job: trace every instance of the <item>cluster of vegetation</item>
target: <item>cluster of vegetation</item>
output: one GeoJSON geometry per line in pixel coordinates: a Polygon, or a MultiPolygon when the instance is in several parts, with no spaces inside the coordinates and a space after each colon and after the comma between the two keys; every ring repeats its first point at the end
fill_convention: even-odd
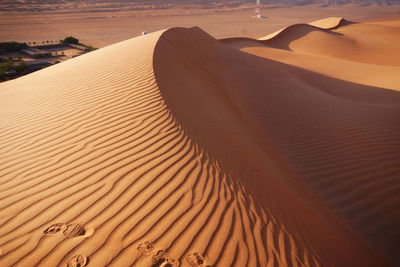
{"type": "Polygon", "coordinates": [[[60,40],[60,44],[61,43],[65,44],[66,43],[78,45],[88,48],[89,51],[92,51],[97,49],[93,47],[79,42],[79,39],[76,38],[71,36],[69,36],[64,39],[65,40],[60,40]]]}
{"type": "Polygon", "coordinates": [[[25,43],[20,43],[12,41],[13,42],[0,42],[0,49],[2,49],[8,52],[19,51],[27,47],[27,44],[25,43]]]}
{"type": "Polygon", "coordinates": [[[22,59],[22,57],[20,56],[15,57],[7,56],[9,57],[5,58],[0,57],[0,62],[14,61],[21,61],[22,59]]]}
{"type": "Polygon", "coordinates": [[[34,42],[28,42],[29,47],[30,46],[32,45],[34,46],[42,44],[42,45],[53,44],[51,45],[56,44],[59,42],[51,40],[45,40],[47,41],[38,42],[32,41],[34,42]]]}
{"type": "Polygon", "coordinates": [[[25,69],[26,71],[27,66],[25,62],[20,62],[14,66],[14,70],[18,73],[20,73],[24,71],[25,69]]]}
{"type": "Polygon", "coordinates": [[[51,52],[47,52],[49,53],[43,53],[39,54],[39,53],[34,55],[33,57],[36,59],[45,58],[45,57],[49,57],[51,56],[51,52]]]}
{"type": "MultiPolygon", "coordinates": [[[[15,70],[14,71],[21,74],[26,70],[27,66],[20,56],[16,57],[0,58],[0,80],[4,80],[7,76],[7,72],[15,70]]],[[[11,52],[20,51],[20,50],[28,47],[28,45],[36,45],[41,43],[39,42],[20,43],[12,41],[13,42],[0,42],[0,50],[3,50],[7,52],[11,52]]],[[[69,36],[60,41],[61,44],[73,44],[82,46],[86,48],[90,51],[96,50],[97,48],[92,47],[79,42],[79,39],[69,36]]],[[[53,55],[64,55],[64,51],[58,51],[56,52],[49,52],[37,54],[36,53],[33,58],[38,59],[47,57],[51,57],[53,55]]],[[[41,44],[52,44],[57,42],[49,40],[47,41],[42,41],[41,44]]],[[[57,64],[61,61],[56,60],[53,64],[57,64]]]]}
{"type": "Polygon", "coordinates": [[[66,37],[64,40],[60,40],[60,43],[65,43],[74,44],[78,45],[79,43],[79,39],[75,38],[71,36],[66,37]]]}
{"type": "Polygon", "coordinates": [[[97,50],[95,49],[98,49],[91,46],[80,43],[78,44],[84,47],[88,48],[89,53],[91,51],[97,50]]]}
{"type": "Polygon", "coordinates": [[[17,63],[18,64],[14,64],[14,61],[10,60],[9,60],[5,62],[0,62],[0,80],[2,80],[4,79],[6,75],[6,71],[10,71],[13,70],[17,72],[18,73],[22,73],[27,67],[26,63],[22,61],[17,63]]]}

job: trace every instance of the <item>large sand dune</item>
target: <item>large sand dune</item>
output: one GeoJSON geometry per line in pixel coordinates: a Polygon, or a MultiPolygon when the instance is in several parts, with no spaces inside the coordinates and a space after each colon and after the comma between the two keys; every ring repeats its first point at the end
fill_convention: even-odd
{"type": "Polygon", "coordinates": [[[394,90],[400,90],[400,85],[398,78],[400,71],[400,54],[397,49],[400,45],[400,27],[396,26],[397,20],[382,25],[378,23],[352,23],[342,18],[333,17],[307,24],[297,24],[285,28],[259,39],[241,38],[228,38],[221,41],[236,49],[259,56],[278,61],[323,74],[332,77],[351,82],[394,90]]]}
{"type": "MultiPolygon", "coordinates": [[[[400,97],[398,81],[399,67],[371,56],[372,64],[343,55],[337,56],[310,47],[308,52],[269,44],[264,41],[240,38],[218,41],[197,27],[188,29],[174,28],[121,42],[0,85],[0,266],[73,266],[73,262],[95,266],[158,266],[165,259],[173,266],[339,266],[381,266],[398,264],[400,161],[400,97]],[[350,69],[358,65],[360,73],[377,71],[375,78],[365,82],[340,73],[337,67],[350,69]],[[373,84],[381,77],[388,77],[384,87],[373,84]],[[326,60],[325,64],[333,67],[317,68],[318,59],[326,60]],[[393,73],[387,74],[380,68],[390,68],[393,73]],[[310,59],[311,67],[301,62],[310,59]]],[[[273,37],[279,43],[291,38],[288,47],[297,41],[307,43],[311,33],[296,38],[296,33],[285,32],[273,37]]],[[[343,27],[326,27],[347,36],[357,33],[346,28],[361,24],[353,24],[343,27]]],[[[322,32],[321,43],[329,34],[322,24],[302,27],[322,32]]],[[[397,27],[392,28],[385,36],[396,36],[397,27]]],[[[382,49],[381,58],[390,59],[382,49]]]]}

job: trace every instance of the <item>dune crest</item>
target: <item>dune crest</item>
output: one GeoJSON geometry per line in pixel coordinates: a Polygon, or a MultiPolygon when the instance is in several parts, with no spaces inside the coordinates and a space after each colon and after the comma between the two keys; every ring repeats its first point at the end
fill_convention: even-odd
{"type": "Polygon", "coordinates": [[[330,18],[326,18],[309,23],[309,25],[311,25],[322,29],[329,30],[335,29],[339,27],[349,25],[354,23],[342,17],[328,17],[330,18]]]}
{"type": "Polygon", "coordinates": [[[0,231],[0,266],[73,266],[77,264],[92,266],[158,266],[164,264],[175,266],[321,266],[380,266],[396,262],[398,214],[392,211],[400,204],[395,191],[399,184],[398,165],[400,93],[344,81],[233,49],[229,43],[220,42],[197,27],[189,29],[174,28],[121,42],[0,85],[0,231]]]}
{"type": "Polygon", "coordinates": [[[330,30],[338,28],[347,25],[352,24],[352,22],[346,20],[346,19],[339,17],[333,17],[329,18],[323,19],[306,24],[296,24],[288,26],[282,29],[270,34],[260,38],[258,40],[264,41],[274,39],[272,38],[277,38],[281,35],[286,33],[291,34],[290,32],[295,30],[299,28],[303,29],[307,31],[316,30],[330,30]]]}
{"type": "Polygon", "coordinates": [[[341,18],[328,18],[328,19],[306,24],[300,24],[292,25],[258,40],[247,38],[227,38],[220,41],[238,50],[258,56],[270,59],[343,80],[360,84],[399,91],[400,85],[397,78],[400,72],[400,55],[397,50],[400,44],[400,30],[395,21],[384,23],[353,23],[341,18]]]}

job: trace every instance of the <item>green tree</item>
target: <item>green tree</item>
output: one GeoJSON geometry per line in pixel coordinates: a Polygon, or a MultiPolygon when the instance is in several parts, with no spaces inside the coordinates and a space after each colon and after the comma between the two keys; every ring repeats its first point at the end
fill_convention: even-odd
{"type": "Polygon", "coordinates": [[[63,41],[65,43],[75,44],[79,44],[79,39],[75,38],[71,36],[66,37],[63,41]]]}
{"type": "Polygon", "coordinates": [[[0,80],[3,80],[5,76],[5,71],[2,69],[0,69],[0,80]]]}
{"type": "Polygon", "coordinates": [[[26,68],[27,67],[25,62],[19,62],[15,67],[15,71],[19,73],[24,71],[26,68]]]}
{"type": "Polygon", "coordinates": [[[7,61],[9,62],[4,62],[0,64],[0,69],[5,70],[12,70],[14,65],[12,61],[7,61]]]}
{"type": "Polygon", "coordinates": [[[27,44],[25,43],[20,43],[12,41],[13,42],[0,42],[0,49],[3,49],[7,51],[20,51],[22,49],[27,47],[27,44]]]}

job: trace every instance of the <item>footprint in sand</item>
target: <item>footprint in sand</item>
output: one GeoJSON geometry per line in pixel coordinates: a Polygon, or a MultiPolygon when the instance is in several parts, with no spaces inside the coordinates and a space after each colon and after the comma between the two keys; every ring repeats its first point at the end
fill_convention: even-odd
{"type": "Polygon", "coordinates": [[[87,265],[89,261],[87,257],[83,255],[75,255],[74,257],[70,259],[67,263],[67,267],[82,267],[87,265]]]}
{"type": "Polygon", "coordinates": [[[175,267],[179,266],[179,262],[177,261],[173,258],[164,250],[159,250],[156,255],[155,254],[152,258],[152,263],[151,267],[175,267]]]}
{"type": "Polygon", "coordinates": [[[67,238],[71,238],[84,235],[86,232],[83,226],[80,224],[72,223],[74,224],[68,224],[63,233],[67,238]]]}
{"type": "Polygon", "coordinates": [[[137,250],[144,255],[148,256],[153,252],[154,248],[154,246],[152,242],[150,241],[145,241],[145,242],[138,245],[137,250]]]}
{"type": "Polygon", "coordinates": [[[64,223],[55,223],[57,224],[53,224],[46,229],[44,230],[44,234],[47,235],[51,235],[56,234],[65,229],[66,228],[66,224],[64,223]]]}
{"type": "Polygon", "coordinates": [[[203,257],[200,253],[196,252],[193,253],[186,256],[186,259],[191,266],[196,267],[203,266],[205,263],[205,261],[203,257]]]}

